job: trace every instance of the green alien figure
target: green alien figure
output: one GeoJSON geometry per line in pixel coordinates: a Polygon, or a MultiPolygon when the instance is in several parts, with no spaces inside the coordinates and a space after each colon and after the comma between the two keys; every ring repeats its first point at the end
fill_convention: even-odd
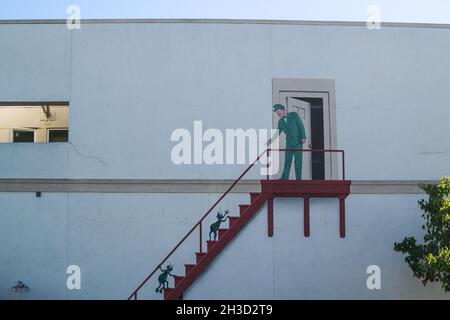
{"type": "Polygon", "coordinates": [[[163,293],[162,292],[164,288],[168,288],[168,283],[167,279],[168,275],[169,275],[173,277],[175,276],[170,273],[173,269],[173,267],[170,263],[166,268],[165,270],[160,267],[162,266],[159,266],[160,271],[161,269],[162,274],[158,277],[159,285],[156,289],[155,291],[161,293],[163,293]]]}
{"type": "Polygon", "coordinates": [[[217,236],[217,232],[220,227],[220,225],[221,223],[226,221],[228,217],[227,215],[229,214],[229,210],[225,210],[225,212],[223,215],[219,210],[217,213],[217,219],[219,219],[210,226],[209,240],[211,240],[211,235],[214,234],[214,241],[216,240],[217,236]]]}

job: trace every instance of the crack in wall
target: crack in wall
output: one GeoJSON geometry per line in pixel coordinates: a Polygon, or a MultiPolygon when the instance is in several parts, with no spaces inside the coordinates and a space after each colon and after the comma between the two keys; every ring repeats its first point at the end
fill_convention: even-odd
{"type": "Polygon", "coordinates": [[[70,142],[69,141],[69,145],[76,151],[76,153],[84,158],[89,159],[93,159],[97,161],[103,165],[105,166],[108,164],[100,158],[99,157],[87,154],[84,153],[79,150],[75,145],[70,142]]]}
{"type": "Polygon", "coordinates": [[[445,150],[441,151],[437,151],[423,152],[419,153],[422,155],[433,155],[442,154],[449,153],[450,151],[450,150],[445,150]]]}

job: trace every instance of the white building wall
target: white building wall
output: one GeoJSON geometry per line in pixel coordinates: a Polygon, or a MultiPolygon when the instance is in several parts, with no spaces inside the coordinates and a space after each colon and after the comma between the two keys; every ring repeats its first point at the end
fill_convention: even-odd
{"type": "Polygon", "coordinates": [[[449,72],[450,28],[385,27],[376,31],[357,26],[185,23],[103,23],[97,24],[83,24],[80,30],[67,31],[64,25],[0,25],[0,37],[5,48],[0,54],[3,66],[0,78],[0,100],[69,100],[71,108],[70,119],[70,144],[58,147],[23,145],[0,145],[1,178],[29,178],[28,162],[14,159],[25,159],[32,152],[40,163],[48,154],[61,164],[57,168],[43,167],[31,176],[43,178],[77,178],[220,179],[237,177],[244,166],[175,166],[170,159],[170,152],[175,143],[170,141],[171,132],[178,127],[192,130],[194,120],[202,120],[205,128],[271,128],[272,78],[317,78],[334,79],[336,83],[338,146],[347,152],[348,178],[366,180],[392,180],[437,179],[449,171],[443,164],[450,162],[450,144],[447,138],[450,94],[446,85],[449,72]]]}
{"type": "MultiPolygon", "coordinates": [[[[179,128],[192,130],[193,120],[203,120],[204,128],[271,128],[272,78],[317,78],[334,79],[336,83],[338,146],[346,151],[347,178],[355,180],[433,180],[449,173],[450,143],[447,136],[450,94],[446,87],[450,66],[450,28],[383,27],[379,32],[356,26],[176,23],[83,24],[81,30],[68,31],[64,25],[0,24],[0,101],[70,101],[70,144],[0,144],[0,178],[121,179],[235,179],[245,166],[174,166],[170,160],[172,130],[179,128]]],[[[32,193],[0,193],[0,298],[82,299],[101,298],[124,299],[139,284],[219,196],[215,194],[146,194],[44,193],[40,199],[32,193]],[[68,291],[65,286],[66,267],[77,263],[82,269],[82,291],[68,291]],[[20,296],[9,291],[18,279],[31,286],[31,291],[20,296]]],[[[420,235],[420,212],[416,205],[419,195],[351,195],[347,200],[347,238],[338,238],[337,200],[311,200],[311,238],[303,238],[302,201],[298,199],[276,199],[275,204],[275,237],[267,238],[266,212],[264,208],[186,294],[184,298],[278,298],[447,298],[437,286],[423,287],[411,274],[401,255],[393,252],[393,242],[402,240],[405,235],[420,235]],[[370,292],[365,286],[367,265],[380,265],[382,273],[382,290],[370,292]]],[[[184,263],[193,263],[197,242],[193,240],[174,260],[177,274],[184,272],[184,263]]],[[[235,195],[221,208],[237,208],[237,203],[248,203],[248,195],[235,195]]],[[[152,282],[146,297],[155,298],[152,282]]]]}
{"type": "Polygon", "coordinates": [[[0,23],[0,40],[2,44],[0,52],[0,101],[67,101],[70,96],[70,85],[69,80],[71,60],[70,35],[64,25],[34,24],[6,24],[0,23]]]}
{"type": "MultiPolygon", "coordinates": [[[[274,238],[267,237],[267,211],[265,205],[184,295],[185,299],[401,299],[411,298],[438,299],[448,297],[437,284],[423,287],[420,281],[414,278],[402,255],[393,251],[393,243],[411,235],[422,238],[420,212],[416,204],[421,195],[350,195],[347,201],[347,235],[343,240],[338,233],[338,202],[334,199],[311,199],[311,237],[303,237],[303,204],[301,199],[275,199],[274,238]],[[366,269],[370,265],[378,265],[381,269],[381,290],[368,290],[366,269]]],[[[219,194],[66,194],[50,193],[38,198],[28,193],[2,193],[0,197],[2,205],[0,231],[0,255],[2,259],[0,266],[0,299],[125,299],[193,225],[219,194]],[[81,267],[81,290],[66,290],[66,267],[73,264],[81,267]],[[10,289],[20,279],[32,288],[28,293],[12,293],[10,289]]],[[[198,238],[196,233],[176,255],[168,260],[175,265],[175,274],[184,275],[184,263],[195,263],[194,251],[198,251],[198,238]]],[[[154,292],[158,282],[155,276],[140,294],[140,298],[155,299],[162,297],[154,292]]],[[[238,203],[249,203],[246,195],[235,195],[223,204],[222,208],[230,208],[235,215],[238,203]]],[[[211,221],[206,221],[205,238],[211,221]]]]}
{"type": "Polygon", "coordinates": [[[184,296],[187,299],[291,299],[446,299],[448,295],[436,284],[429,284],[425,287],[413,276],[402,255],[393,251],[394,242],[399,242],[406,236],[414,236],[420,240],[422,239],[420,211],[415,202],[421,197],[416,195],[350,195],[346,202],[347,231],[345,239],[339,238],[339,205],[336,199],[312,199],[310,203],[311,235],[308,239],[303,236],[303,203],[301,199],[288,198],[274,199],[274,238],[267,238],[267,212],[265,207],[239,236],[226,248],[222,254],[184,296]],[[368,290],[366,283],[370,274],[366,273],[367,267],[375,264],[381,268],[381,290],[368,290]]]}

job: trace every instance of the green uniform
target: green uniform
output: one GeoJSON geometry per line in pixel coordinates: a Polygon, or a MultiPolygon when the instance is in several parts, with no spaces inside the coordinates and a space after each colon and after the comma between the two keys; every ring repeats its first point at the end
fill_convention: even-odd
{"type": "MultiPolygon", "coordinates": [[[[280,133],[284,132],[286,136],[286,149],[303,149],[303,144],[302,140],[306,138],[306,134],[304,126],[300,118],[296,112],[289,112],[286,117],[280,119],[278,123],[278,129],[280,133]]],[[[285,151],[285,161],[283,171],[281,178],[283,180],[288,180],[289,178],[290,169],[293,156],[295,162],[294,164],[296,179],[301,181],[302,167],[302,152],[285,151]]]]}

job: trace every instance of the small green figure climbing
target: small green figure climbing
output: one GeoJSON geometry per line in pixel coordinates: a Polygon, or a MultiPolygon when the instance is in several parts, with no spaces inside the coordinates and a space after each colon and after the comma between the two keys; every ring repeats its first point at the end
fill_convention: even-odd
{"type": "Polygon", "coordinates": [[[173,267],[170,263],[169,265],[167,265],[166,269],[162,269],[160,265],[159,268],[161,270],[162,274],[158,277],[159,285],[156,289],[155,291],[161,293],[163,293],[162,292],[164,288],[168,288],[168,281],[167,279],[169,275],[173,277],[175,276],[170,273],[173,269],[173,267]]]}
{"type": "Polygon", "coordinates": [[[217,219],[219,219],[210,226],[209,240],[211,240],[211,235],[214,234],[214,241],[216,241],[217,236],[217,232],[220,227],[220,225],[221,223],[226,221],[228,217],[227,215],[229,214],[229,210],[225,210],[225,212],[223,215],[219,210],[217,213],[217,219]]]}

